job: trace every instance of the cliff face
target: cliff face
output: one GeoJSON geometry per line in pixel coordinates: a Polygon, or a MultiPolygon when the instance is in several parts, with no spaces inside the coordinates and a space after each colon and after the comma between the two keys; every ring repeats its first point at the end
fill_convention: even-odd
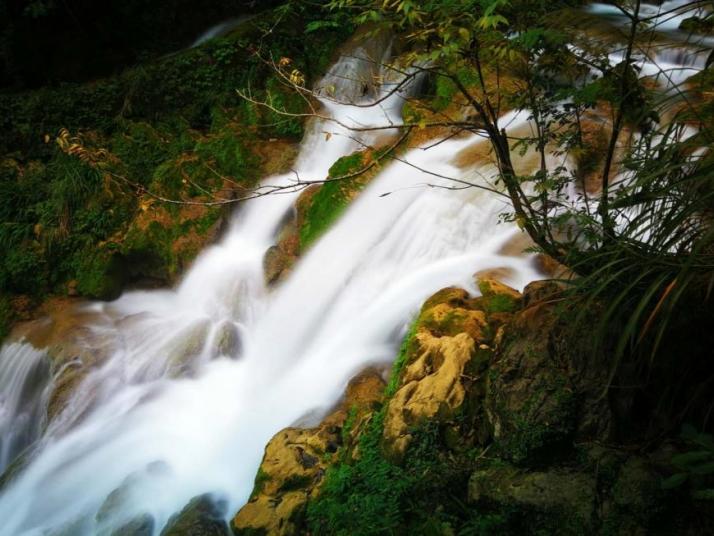
{"type": "Polygon", "coordinates": [[[672,462],[678,448],[669,442],[646,446],[631,441],[624,443],[617,430],[628,417],[620,408],[628,406],[622,396],[605,395],[609,371],[606,353],[592,352],[588,335],[573,330],[573,311],[564,305],[558,283],[534,282],[521,294],[493,280],[484,279],[479,282],[483,296],[474,298],[458,288],[444,289],[427,300],[404,343],[385,387],[373,371],[353,379],[340,408],[312,430],[287,429],[277,433],[267,447],[250,501],[236,515],[231,523],[235,534],[411,534],[601,534],[702,533],[713,526],[705,502],[692,502],[687,492],[664,490],[661,482],[675,471],[672,462]]]}

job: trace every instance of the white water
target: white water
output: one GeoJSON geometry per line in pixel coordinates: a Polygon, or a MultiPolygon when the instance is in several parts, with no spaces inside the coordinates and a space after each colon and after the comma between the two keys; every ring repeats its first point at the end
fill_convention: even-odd
{"type": "Polygon", "coordinates": [[[42,427],[47,395],[46,388],[49,378],[49,365],[44,353],[27,344],[13,343],[6,346],[0,354],[0,474],[24,447],[30,444],[39,436],[42,427]]]}
{"type": "MultiPolygon", "coordinates": [[[[61,418],[46,431],[29,466],[0,496],[0,534],[14,536],[62,529],[74,534],[103,534],[146,512],[154,518],[156,534],[170,516],[195,496],[209,491],[227,499],[230,515],[247,499],[265,444],[276,431],[297,421],[315,421],[338,399],[350,377],[371,363],[390,363],[411,316],[431,293],[450,284],[473,289],[472,273],[483,268],[510,267],[513,271],[512,285],[521,287],[537,276],[528,259],[498,256],[495,252],[519,231],[509,226],[495,224],[504,202],[477,190],[457,192],[425,187],[435,179],[399,162],[384,170],[337,223],[305,256],[287,282],[270,294],[263,285],[262,258],[298,194],[272,195],[249,202],[238,214],[230,233],[220,245],[207,249],[175,291],[132,292],[113,303],[91,305],[102,319],[90,327],[97,335],[113,341],[115,352],[102,367],[92,372],[77,391],[65,413],[91,407],[78,422],[61,418]],[[215,356],[214,338],[226,326],[240,334],[240,355],[215,356]],[[97,515],[109,493],[121,488],[120,503],[97,521],[97,515]]],[[[296,166],[303,178],[322,179],[335,159],[360,147],[340,126],[316,122],[306,137],[296,166]],[[334,134],[327,140],[325,128],[334,134]]],[[[378,107],[366,108],[324,102],[329,114],[346,124],[373,125],[397,120],[402,98],[396,94],[378,107]]],[[[416,149],[405,156],[413,163],[443,175],[459,176],[464,172],[447,164],[458,150],[477,141],[473,138],[452,140],[427,151],[416,149]]],[[[340,95],[359,95],[373,65],[344,57],[323,83],[340,95]],[[352,73],[357,82],[345,82],[344,73],[352,73]]],[[[291,175],[266,179],[269,184],[290,183],[291,175]]],[[[371,142],[367,134],[359,141],[371,142]]]]}
{"type": "MultiPolygon", "coordinates": [[[[679,29],[680,24],[686,19],[695,16],[702,17],[706,14],[702,3],[698,9],[693,9],[689,0],[668,0],[659,5],[642,3],[638,13],[639,17],[648,20],[647,29],[654,30],[662,36],[661,40],[650,43],[651,49],[645,50],[636,47],[634,51],[635,64],[641,68],[640,76],[650,77],[666,88],[673,88],[678,86],[688,78],[703,69],[714,42],[710,36],[691,35],[679,29]]],[[[608,17],[623,27],[631,23],[615,5],[594,2],[587,7],[588,11],[602,17],[608,17]]],[[[610,63],[615,66],[624,59],[624,50],[609,55],[610,63]]]]}

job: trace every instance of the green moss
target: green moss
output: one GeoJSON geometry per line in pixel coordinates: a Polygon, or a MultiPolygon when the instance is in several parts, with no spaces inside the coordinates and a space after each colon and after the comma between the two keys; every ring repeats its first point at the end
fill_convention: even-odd
{"type": "MultiPolygon", "coordinates": [[[[344,211],[351,201],[353,196],[363,188],[365,183],[359,176],[354,178],[335,180],[324,183],[312,199],[310,205],[306,210],[304,222],[300,230],[300,246],[302,250],[309,248],[337,219],[344,211]]],[[[364,152],[359,152],[338,159],[329,170],[328,178],[333,178],[343,177],[360,170],[364,167],[364,152]]]]}
{"type": "Polygon", "coordinates": [[[133,271],[128,277],[174,278],[201,247],[193,234],[204,235],[224,212],[215,210],[188,222],[178,222],[180,210],[175,204],[164,207],[173,219],[164,226],[152,227],[143,239],[135,228],[141,191],[135,184],[172,199],[203,198],[218,194],[226,177],[248,188],[259,178],[257,160],[252,153],[252,143],[259,139],[278,136],[295,137],[302,135],[302,120],[276,117],[264,108],[253,109],[235,91],[249,86],[257,98],[271,98],[274,104],[290,112],[300,112],[305,101],[282,86],[274,72],[254,53],[259,46],[264,57],[291,57],[294,67],[313,79],[323,72],[334,50],[352,29],[346,18],[290,3],[279,10],[267,10],[226,37],[139,64],[116,75],[86,83],[71,83],[19,93],[0,93],[0,154],[8,155],[0,161],[0,286],[11,294],[26,293],[37,296],[66,290],[68,280],[77,279],[79,291],[90,297],[115,295],[115,279],[103,283],[101,274],[112,274],[108,261],[95,254],[114,241],[133,271]],[[75,135],[81,132],[86,146],[110,153],[101,171],[59,151],[53,139],[63,127],[75,135]],[[334,17],[334,22],[317,33],[304,32],[306,24],[325,17],[334,17]],[[169,244],[190,233],[190,239],[175,253],[169,244]],[[272,35],[270,40],[262,39],[267,31],[272,35]]]}
{"type": "Polygon", "coordinates": [[[262,470],[262,468],[259,468],[254,481],[254,485],[250,497],[254,497],[261,493],[264,486],[271,478],[269,474],[262,470]]]}
{"type": "Polygon", "coordinates": [[[77,275],[77,290],[84,296],[101,299],[113,299],[119,296],[124,282],[125,269],[121,259],[115,252],[100,251],[93,254],[87,255],[80,263],[77,275]]]}
{"type": "Polygon", "coordinates": [[[416,337],[420,324],[419,318],[411,324],[411,325],[401,344],[397,357],[393,363],[388,384],[385,389],[385,395],[388,399],[393,396],[399,388],[402,372],[405,366],[413,360],[418,344],[416,337]]]}
{"type": "Polygon", "coordinates": [[[341,432],[342,443],[343,445],[347,444],[358,414],[358,407],[354,405],[350,407],[350,408],[343,424],[341,432]]]}
{"type": "Polygon", "coordinates": [[[484,310],[488,313],[511,313],[517,311],[520,306],[519,301],[511,296],[504,294],[493,292],[488,281],[479,281],[478,286],[483,298],[484,310]]]}

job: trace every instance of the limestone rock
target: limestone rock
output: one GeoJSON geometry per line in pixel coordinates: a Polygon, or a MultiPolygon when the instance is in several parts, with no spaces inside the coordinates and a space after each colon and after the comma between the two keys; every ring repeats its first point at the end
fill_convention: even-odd
{"type": "Polygon", "coordinates": [[[523,304],[525,308],[535,304],[551,300],[556,300],[562,294],[565,289],[564,284],[551,280],[540,280],[529,283],[525,288],[523,294],[523,304]]]}
{"type": "Polygon", "coordinates": [[[486,311],[490,313],[511,313],[519,309],[522,303],[522,297],[521,293],[514,289],[493,278],[481,276],[477,273],[476,278],[477,285],[482,295],[486,311]]]}
{"type": "Polygon", "coordinates": [[[277,433],[268,444],[255,481],[255,486],[250,500],[237,514],[232,521],[233,532],[237,535],[250,535],[258,533],[274,535],[295,535],[309,498],[316,494],[321,484],[331,456],[339,448],[349,431],[346,423],[350,418],[352,429],[358,428],[361,420],[370,415],[374,405],[380,403],[384,389],[384,381],[376,370],[370,369],[358,375],[349,382],[343,402],[323,420],[318,427],[310,429],[288,428],[277,433]]]}
{"type": "Polygon", "coordinates": [[[202,320],[189,326],[175,336],[171,341],[165,350],[167,357],[167,365],[169,373],[172,377],[179,377],[191,373],[195,365],[194,360],[202,353],[210,327],[210,321],[206,320],[202,320]]]}
{"type": "Polygon", "coordinates": [[[128,522],[112,532],[110,536],[151,536],[154,534],[155,522],[153,517],[148,514],[143,514],[128,522]]]}
{"type": "Polygon", "coordinates": [[[212,343],[213,346],[212,353],[213,358],[221,356],[236,358],[240,356],[242,349],[242,345],[240,333],[235,323],[229,321],[225,321],[218,327],[212,343]]]}
{"type": "MultiPolygon", "coordinates": [[[[479,399],[483,396],[481,372],[491,358],[493,344],[493,335],[511,316],[510,310],[518,306],[522,299],[521,294],[496,280],[483,277],[480,281],[483,297],[471,298],[465,290],[451,287],[440,290],[425,302],[416,323],[416,333],[408,345],[408,353],[398,379],[398,388],[387,405],[384,424],[385,449],[397,461],[403,456],[411,440],[410,429],[422,422],[435,419],[443,421],[453,418],[468,397],[479,399]]],[[[482,438],[488,435],[478,423],[474,422],[482,438]]],[[[479,406],[474,413],[481,413],[479,400],[471,406],[479,406]]]]}
{"type": "Polygon", "coordinates": [[[417,359],[407,366],[402,378],[400,387],[389,402],[384,423],[384,438],[395,456],[402,456],[411,439],[409,428],[418,422],[433,418],[438,415],[445,416],[451,415],[464,403],[465,391],[461,381],[461,377],[467,364],[471,360],[475,347],[475,340],[465,332],[452,337],[448,336],[437,338],[425,332],[417,333],[417,338],[421,351],[417,359]]]}
{"type": "Polygon", "coordinates": [[[280,277],[284,270],[288,268],[291,263],[290,257],[278,246],[276,245],[270,247],[266,252],[263,259],[264,278],[267,285],[269,285],[277,281],[280,277]]]}

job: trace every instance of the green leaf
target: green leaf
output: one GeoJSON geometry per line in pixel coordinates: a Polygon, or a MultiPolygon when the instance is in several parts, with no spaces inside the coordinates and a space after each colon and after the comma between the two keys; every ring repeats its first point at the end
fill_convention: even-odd
{"type": "Polygon", "coordinates": [[[676,488],[680,486],[688,479],[688,475],[685,473],[675,473],[675,474],[663,480],[661,484],[661,489],[667,490],[676,488]]]}

